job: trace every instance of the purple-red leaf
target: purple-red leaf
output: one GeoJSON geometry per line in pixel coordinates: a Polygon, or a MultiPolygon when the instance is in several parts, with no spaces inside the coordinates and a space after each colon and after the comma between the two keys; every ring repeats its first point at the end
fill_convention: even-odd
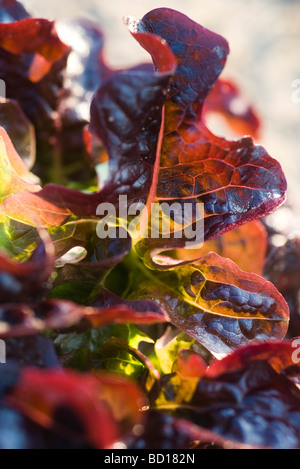
{"type": "Polygon", "coordinates": [[[63,86],[62,72],[66,65],[67,59],[70,49],[58,38],[53,21],[31,18],[22,5],[16,1],[0,0],[0,78],[6,83],[6,94],[8,98],[15,99],[22,108],[25,114],[35,126],[39,143],[43,139],[43,149],[48,148],[50,142],[46,139],[55,134],[57,117],[53,111],[57,111],[59,100],[58,90],[63,86]]]}
{"type": "Polygon", "coordinates": [[[135,385],[120,377],[115,378],[106,374],[88,375],[83,376],[73,372],[47,371],[25,368],[22,372],[18,383],[14,390],[4,399],[6,403],[31,419],[43,428],[50,429],[55,433],[71,440],[81,439],[86,441],[95,448],[105,448],[113,444],[115,440],[127,431],[132,429],[133,424],[140,422],[139,406],[143,404],[143,398],[135,385]],[[119,411],[123,406],[123,412],[119,411]],[[122,388],[122,393],[118,392],[122,388]]]}
{"type": "Polygon", "coordinates": [[[37,304],[15,304],[7,303],[0,306],[0,337],[21,337],[34,334],[51,329],[60,329],[67,328],[79,323],[83,319],[92,328],[97,328],[111,323],[124,324],[128,323],[137,324],[151,324],[169,321],[169,317],[163,309],[153,301],[146,300],[134,301],[126,301],[104,290],[93,307],[87,306],[81,306],[69,301],[55,300],[51,300],[37,304]]]}
{"type": "Polygon", "coordinates": [[[254,361],[267,361],[278,374],[284,372],[291,367],[295,367],[296,363],[293,359],[295,349],[292,342],[285,341],[281,342],[268,342],[260,344],[250,344],[244,347],[237,349],[229,355],[221,360],[215,360],[206,371],[206,376],[208,377],[215,378],[223,374],[237,371],[247,367],[254,361]]]}
{"type": "MultiPolygon", "coordinates": [[[[300,447],[299,433],[300,427],[300,391],[292,381],[276,372],[267,361],[258,361],[254,360],[238,371],[229,372],[215,378],[204,378],[199,381],[193,397],[189,403],[188,415],[192,421],[226,438],[245,444],[276,449],[295,449],[300,447]]],[[[185,417],[187,417],[187,411],[183,410],[185,417]]]]}
{"type": "Polygon", "coordinates": [[[264,275],[283,293],[293,290],[297,290],[299,288],[300,280],[300,238],[296,236],[286,240],[286,243],[278,247],[273,248],[268,258],[264,271],[264,275]]]}
{"type": "Polygon", "coordinates": [[[105,64],[103,56],[104,37],[98,23],[95,23],[86,19],[81,19],[74,21],[66,21],[58,22],[57,27],[60,38],[72,48],[66,67],[65,74],[64,88],[61,97],[58,110],[61,118],[63,129],[63,134],[60,142],[62,147],[63,152],[74,152],[80,150],[84,150],[84,129],[89,120],[89,109],[93,94],[112,72],[105,64]]]}
{"type": "Polygon", "coordinates": [[[300,443],[299,439],[300,413],[300,395],[299,388],[288,377],[297,369],[299,376],[299,364],[295,365],[294,347],[292,343],[273,343],[267,342],[263,344],[253,344],[236,350],[230,355],[220,361],[216,360],[200,378],[192,391],[184,393],[184,381],[178,384],[174,376],[162,382],[161,395],[155,404],[157,409],[187,418],[192,422],[217,434],[225,440],[234,441],[236,446],[240,444],[264,448],[298,448],[300,443]],[[171,395],[177,391],[176,396],[181,396],[181,400],[176,402],[171,395]]]}
{"type": "Polygon", "coordinates": [[[33,304],[27,303],[28,304],[7,303],[0,305],[0,337],[23,337],[29,335],[33,335],[51,329],[56,329],[67,328],[77,323],[82,319],[84,311],[79,307],[73,303],[69,302],[51,300],[46,302],[33,304]]]}
{"type": "Polygon", "coordinates": [[[169,318],[165,311],[156,302],[144,299],[143,300],[129,301],[123,300],[105,289],[103,289],[100,295],[97,296],[97,299],[92,308],[86,310],[85,318],[89,320],[95,328],[112,322],[121,324],[125,323],[148,324],[163,322],[169,322],[169,318]]]}
{"type": "MultiPolygon", "coordinates": [[[[76,232],[62,241],[58,235],[58,248],[61,254],[75,246],[82,246],[87,250],[87,254],[81,262],[76,263],[66,263],[62,268],[58,279],[56,285],[68,282],[80,282],[97,286],[102,283],[104,279],[111,270],[122,261],[125,256],[131,251],[131,240],[126,231],[122,228],[116,230],[116,237],[108,237],[104,239],[98,239],[94,231],[95,227],[92,222],[89,228],[89,223],[87,220],[86,224],[87,228],[84,231],[84,222],[82,225],[83,231],[80,233],[80,228],[78,234],[82,235],[82,239],[76,240],[76,232]]],[[[77,224],[75,221],[74,226],[70,222],[70,229],[76,228],[77,224]]]]}
{"type": "Polygon", "coordinates": [[[205,256],[196,264],[184,266],[171,273],[166,273],[154,276],[152,283],[148,282],[142,283],[139,290],[131,295],[135,298],[146,298],[158,302],[167,312],[173,324],[197,340],[213,353],[218,354],[226,354],[236,347],[252,341],[281,340],[285,337],[288,328],[289,316],[288,307],[284,299],[272,284],[255,274],[243,272],[230,260],[221,257],[214,253],[210,253],[205,256]]]}
{"type": "Polygon", "coordinates": [[[135,449],[144,450],[150,449],[177,450],[197,448],[206,449],[250,449],[250,447],[225,438],[217,434],[196,425],[187,420],[173,418],[172,416],[153,410],[146,412],[146,418],[145,425],[142,427],[140,435],[133,435],[127,438],[124,443],[128,449],[135,449]]]}
{"type": "Polygon", "coordinates": [[[53,341],[41,335],[34,335],[18,338],[8,338],[5,340],[6,348],[6,354],[7,362],[12,362],[17,363],[21,366],[26,366],[49,369],[52,368],[61,368],[58,358],[55,351],[53,341]]]}
{"type": "MultiPolygon", "coordinates": [[[[23,215],[29,223],[33,212],[38,213],[46,227],[62,223],[72,214],[79,216],[95,216],[98,204],[102,202],[112,202],[118,207],[118,195],[128,195],[128,203],[144,202],[149,210],[153,202],[170,204],[177,202],[182,205],[190,202],[194,211],[192,222],[196,221],[195,208],[198,203],[204,204],[204,239],[209,239],[272,211],[285,199],[286,182],[279,164],[268,155],[263,148],[254,146],[251,137],[230,142],[215,136],[206,128],[202,115],[204,102],[223,68],[228,52],[228,44],[222,37],[205,29],[178,12],[167,9],[159,9],[149,13],[140,21],[128,20],[132,35],[151,54],[157,72],[152,72],[146,67],[117,72],[100,87],[92,102],[90,130],[100,137],[109,155],[109,180],[99,193],[87,194],[57,186],[47,186],[37,195],[28,194],[11,197],[1,209],[11,217],[17,216],[17,207],[22,197],[24,209],[23,215]]],[[[159,267],[159,263],[153,260],[154,253],[173,247],[185,245],[187,239],[175,240],[173,231],[168,239],[147,239],[138,243],[138,251],[149,267],[159,267]]],[[[147,225],[147,214],[142,214],[142,226],[147,225]]]]}
{"type": "MultiPolygon", "coordinates": [[[[151,101],[147,93],[141,94],[139,85],[145,78],[134,71],[123,76],[117,74],[100,89],[93,100],[91,114],[91,130],[101,138],[110,156],[111,179],[103,191],[103,195],[112,187],[115,193],[128,193],[130,187],[134,187],[129,196],[144,201],[146,193],[148,208],[154,201],[168,203],[178,202],[203,203],[205,212],[204,237],[210,239],[239,225],[270,212],[285,200],[286,182],[279,164],[268,155],[262,147],[255,147],[251,138],[245,138],[231,142],[215,136],[206,128],[202,115],[205,99],[218,77],[224,65],[228,51],[227,42],[221,37],[198,25],[185,16],[175,11],[163,8],[149,13],[140,21],[129,20],[132,35],[141,43],[140,34],[149,34],[149,42],[154,41],[155,34],[165,40],[176,58],[177,68],[169,80],[168,87],[164,100],[153,92],[151,101]],[[147,107],[148,112],[143,120],[139,112],[147,107]]],[[[162,250],[174,245],[174,241],[150,239],[139,246],[140,253],[146,252],[158,248],[162,250]]],[[[160,65],[154,55],[153,59],[156,69],[161,70],[160,65]]],[[[147,91],[147,80],[144,87],[147,91]]]]}

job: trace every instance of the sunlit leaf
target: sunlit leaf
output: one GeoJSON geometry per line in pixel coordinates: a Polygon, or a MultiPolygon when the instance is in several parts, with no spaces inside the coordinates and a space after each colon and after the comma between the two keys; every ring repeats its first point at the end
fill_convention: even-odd
{"type": "Polygon", "coordinates": [[[282,340],[287,332],[289,317],[289,312],[286,302],[273,285],[257,275],[243,272],[230,260],[221,257],[214,253],[210,253],[202,258],[197,265],[189,265],[180,268],[171,273],[153,277],[153,283],[146,282],[140,286],[140,290],[131,295],[135,298],[140,297],[157,301],[167,312],[172,323],[192,337],[196,339],[210,351],[217,354],[226,354],[236,347],[252,341],[264,341],[269,338],[276,340],[282,340]]]}
{"type": "Polygon", "coordinates": [[[212,251],[224,257],[229,258],[235,262],[240,269],[246,272],[254,273],[262,275],[267,253],[267,234],[265,229],[261,222],[257,221],[253,221],[226,233],[219,237],[205,243],[202,248],[197,250],[189,249],[181,249],[177,254],[179,258],[187,260],[193,260],[201,257],[212,251]]]}
{"type": "MultiPolygon", "coordinates": [[[[91,111],[91,130],[101,138],[110,156],[111,179],[107,186],[119,194],[124,193],[128,186],[135,186],[134,199],[145,202],[145,187],[148,193],[147,202],[148,207],[154,202],[170,204],[188,202],[194,206],[198,203],[204,204],[205,219],[204,224],[204,238],[209,239],[271,211],[284,201],[286,184],[281,168],[261,147],[255,147],[250,137],[230,142],[213,135],[206,127],[201,117],[205,99],[225,64],[228,48],[226,41],[219,36],[206,30],[178,12],[162,8],[149,13],[140,21],[128,20],[132,35],[152,54],[156,69],[162,71],[160,64],[148,43],[154,40],[152,34],[162,37],[169,45],[177,60],[177,69],[170,79],[164,102],[152,92],[151,102],[142,96],[137,83],[143,78],[137,73],[114,75],[98,92],[93,101],[91,111]],[[138,113],[134,112],[136,102],[140,111],[147,105],[148,110],[147,120],[142,119],[138,113]],[[156,133],[156,144],[152,142],[152,133],[156,133]],[[115,176],[116,164],[118,165],[118,180],[115,176]],[[128,90],[132,99],[130,105],[128,101],[128,90]],[[145,46],[145,34],[149,35],[145,46]],[[145,176],[141,179],[141,167],[145,176]]],[[[181,242],[171,237],[171,239],[155,239],[150,237],[139,244],[139,252],[150,267],[158,267],[158,263],[153,260],[153,251],[162,251],[181,242]]],[[[103,194],[107,191],[104,187],[103,194]]]]}
{"type": "Polygon", "coordinates": [[[1,202],[10,195],[15,193],[28,191],[31,192],[36,192],[40,190],[40,186],[36,184],[31,183],[32,176],[22,160],[16,152],[6,132],[3,128],[0,128],[0,161],[1,181],[0,200],[1,202]]]}
{"type": "MultiPolygon", "coordinates": [[[[4,128],[8,134],[14,145],[18,154],[25,163],[30,170],[34,164],[36,155],[36,148],[35,131],[34,127],[24,114],[17,101],[11,99],[1,100],[0,105],[0,126],[4,128]]],[[[35,182],[33,175],[29,177],[35,182]]],[[[25,172],[23,170],[23,176],[25,176],[25,172]]]]}

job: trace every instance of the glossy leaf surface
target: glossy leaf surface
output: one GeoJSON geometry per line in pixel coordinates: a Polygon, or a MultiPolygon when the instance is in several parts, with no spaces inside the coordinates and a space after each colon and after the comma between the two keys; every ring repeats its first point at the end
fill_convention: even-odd
{"type": "Polygon", "coordinates": [[[277,373],[285,373],[290,368],[295,368],[296,366],[295,360],[293,360],[295,349],[292,342],[286,341],[281,342],[268,342],[261,344],[251,344],[236,350],[231,354],[221,360],[217,360],[207,369],[206,376],[214,378],[220,376],[225,373],[233,372],[245,368],[255,361],[267,361],[277,373]]]}
{"type": "MultiPolygon", "coordinates": [[[[159,9],[148,13],[140,22],[128,21],[133,35],[141,43],[139,34],[145,33],[158,35],[165,40],[176,57],[177,65],[176,71],[170,79],[165,101],[163,104],[152,92],[152,101],[147,103],[147,107],[154,112],[148,116],[148,124],[141,120],[138,114],[131,112],[133,105],[125,113],[126,105],[122,101],[127,95],[120,84],[117,104],[112,92],[117,76],[99,90],[92,104],[92,115],[91,129],[100,136],[110,156],[111,168],[118,162],[119,173],[117,193],[123,193],[128,184],[136,186],[136,196],[143,196],[145,185],[139,175],[143,166],[143,174],[151,174],[152,183],[148,203],[156,201],[169,203],[178,202],[203,203],[205,212],[204,237],[209,239],[239,225],[271,211],[283,201],[286,185],[280,166],[260,147],[255,147],[250,137],[232,142],[216,137],[209,132],[201,118],[202,109],[206,97],[222,70],[228,53],[228,46],[225,40],[219,36],[206,30],[183,15],[168,9],[159,9]],[[126,144],[121,151],[131,151],[123,166],[119,157],[122,139],[126,144]],[[162,127],[158,126],[156,108],[160,108],[164,103],[162,127]],[[153,145],[148,139],[155,130],[157,145],[153,145]],[[135,162],[130,172],[126,169],[128,162],[135,162]],[[121,137],[120,129],[128,129],[128,134],[121,137]],[[130,135],[129,128],[134,130],[130,135]],[[180,185],[176,184],[180,180],[180,185]]],[[[161,242],[151,238],[140,247],[140,251],[151,250],[158,246],[162,250],[170,245],[170,240],[161,242]]],[[[131,92],[141,109],[143,105],[137,86],[138,74],[125,76],[136,89],[135,95],[131,92]]],[[[159,66],[154,55],[154,64],[158,70],[159,66]]]]}
{"type": "Polygon", "coordinates": [[[229,439],[256,446],[275,448],[299,448],[299,427],[300,395],[299,390],[291,381],[275,372],[273,368],[265,361],[254,361],[240,371],[226,373],[214,379],[205,378],[200,381],[190,404],[194,409],[194,415],[193,419],[198,424],[216,432],[229,439]]]}
{"type": "MultiPolygon", "coordinates": [[[[127,195],[130,202],[144,202],[149,206],[155,201],[170,204],[177,201],[182,207],[184,202],[189,203],[195,208],[197,203],[203,203],[205,212],[204,239],[210,239],[239,225],[270,212],[283,202],[285,196],[286,182],[279,164],[260,147],[255,147],[250,137],[232,142],[216,137],[209,132],[201,118],[203,104],[208,93],[217,79],[224,65],[228,51],[228,45],[223,38],[206,30],[183,15],[168,9],[161,9],[152,11],[140,22],[129,21],[132,34],[151,55],[159,73],[137,70],[118,72],[99,89],[93,101],[91,111],[91,130],[100,137],[110,157],[109,165],[110,171],[109,180],[100,193],[89,195],[53,186],[47,186],[36,196],[28,194],[23,199],[25,215],[32,216],[25,207],[39,211],[46,226],[64,221],[71,213],[80,216],[95,216],[98,203],[110,201],[117,205],[119,194],[127,195]]],[[[151,239],[141,243],[139,250],[151,267],[151,251],[155,248],[161,250],[179,244],[171,235],[171,240],[151,239]]],[[[19,196],[9,199],[3,208],[7,214],[15,214],[19,196]]]]}
{"type": "Polygon", "coordinates": [[[151,284],[147,282],[141,285],[140,290],[132,297],[141,297],[155,300],[166,310],[173,324],[191,336],[195,338],[211,352],[225,354],[238,346],[256,340],[263,341],[271,337],[278,340],[284,339],[288,327],[289,313],[286,302],[273,285],[257,275],[243,272],[230,260],[221,257],[214,253],[210,253],[202,258],[197,265],[190,265],[180,268],[169,274],[164,274],[151,284]]]}

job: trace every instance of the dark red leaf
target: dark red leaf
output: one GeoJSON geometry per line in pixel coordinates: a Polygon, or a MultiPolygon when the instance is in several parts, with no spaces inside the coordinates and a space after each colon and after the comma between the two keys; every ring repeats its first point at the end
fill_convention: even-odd
{"type": "MultiPolygon", "coordinates": [[[[44,429],[30,419],[11,408],[7,406],[0,406],[0,422],[1,428],[5,428],[5,432],[1,432],[0,437],[0,449],[10,450],[55,449],[60,449],[64,450],[69,449],[75,450],[84,449],[93,449],[92,445],[87,442],[85,437],[70,439],[72,438],[58,436],[57,433],[47,429],[44,429]]],[[[63,420],[69,419],[75,427],[81,424],[76,415],[68,409],[63,408],[58,411],[58,419],[63,420]]]]}
{"type": "Polygon", "coordinates": [[[269,239],[270,240],[269,253],[264,270],[264,276],[275,285],[285,298],[290,308],[290,324],[288,334],[290,338],[295,336],[300,335],[300,314],[299,299],[300,277],[300,239],[296,235],[288,238],[284,235],[277,233],[281,242],[280,246],[273,245],[271,235],[269,239]]]}
{"type": "Polygon", "coordinates": [[[139,42],[153,57],[154,61],[158,64],[160,73],[150,73],[145,70],[116,72],[111,79],[99,89],[92,102],[90,131],[100,137],[110,157],[110,181],[102,190],[102,196],[117,202],[117,194],[127,194],[131,200],[146,202],[152,184],[153,172],[156,156],[157,141],[162,119],[161,115],[170,76],[174,72],[176,61],[167,44],[158,37],[142,33],[134,33],[135,37],[139,42]]]}
{"type": "Polygon", "coordinates": [[[242,272],[231,260],[223,258],[214,253],[205,255],[197,264],[191,264],[175,270],[171,273],[156,274],[152,282],[143,282],[137,291],[132,294],[132,298],[144,298],[156,301],[165,309],[174,325],[196,339],[210,351],[216,354],[226,354],[238,346],[246,344],[251,341],[282,340],[285,336],[288,328],[289,316],[288,307],[284,299],[272,284],[264,279],[254,274],[242,272]]]}
{"type": "Polygon", "coordinates": [[[126,323],[149,324],[161,322],[169,322],[169,318],[165,311],[156,302],[144,299],[145,300],[128,301],[121,299],[104,288],[99,296],[98,296],[92,308],[86,310],[85,317],[96,327],[113,322],[121,324],[126,323]]]}
{"type": "Polygon", "coordinates": [[[292,338],[296,336],[300,335],[300,308],[299,295],[299,291],[300,290],[296,289],[295,290],[291,290],[284,293],[284,296],[288,304],[290,312],[290,323],[287,335],[288,338],[292,338]]]}
{"type": "MultiPolygon", "coordinates": [[[[143,47],[152,55],[155,66],[161,72],[151,73],[148,67],[115,73],[96,93],[91,109],[91,130],[100,137],[110,157],[110,167],[109,180],[100,193],[86,194],[56,186],[46,186],[37,196],[29,194],[23,197],[24,217],[32,218],[32,211],[38,212],[46,226],[61,223],[71,214],[88,216],[95,215],[98,203],[111,201],[117,206],[119,194],[128,195],[128,202],[146,202],[149,209],[152,202],[190,202],[195,209],[196,203],[203,203],[205,211],[204,238],[209,239],[271,211],[283,202],[285,195],[286,183],[279,164],[267,155],[261,147],[255,147],[250,137],[232,142],[216,137],[209,132],[201,118],[203,103],[224,65],[228,51],[228,45],[223,38],[203,28],[179,13],[166,9],[159,9],[149,13],[139,22],[129,21],[132,34],[143,47]],[[177,67],[175,72],[175,54],[177,67]]],[[[138,244],[139,252],[149,266],[158,268],[161,263],[153,262],[153,254],[180,243],[172,239],[151,239],[138,244]]],[[[21,195],[9,199],[2,208],[8,214],[14,214],[21,195]]]]}
{"type": "Polygon", "coordinates": [[[82,319],[83,313],[82,309],[74,304],[69,302],[57,301],[50,301],[34,304],[26,303],[28,304],[7,303],[0,306],[0,337],[23,337],[29,335],[34,335],[45,330],[67,328],[77,323],[82,319]]]}
{"type": "Polygon", "coordinates": [[[207,377],[215,378],[223,374],[238,371],[249,366],[253,361],[267,361],[278,374],[282,373],[290,367],[295,367],[295,361],[293,361],[293,355],[295,351],[292,342],[285,341],[287,342],[268,342],[261,344],[251,344],[241,348],[239,348],[226,357],[221,360],[217,360],[210,365],[206,373],[207,377]]]}
{"type": "Polygon", "coordinates": [[[192,399],[189,403],[190,411],[184,410],[184,415],[199,425],[217,433],[224,438],[245,444],[256,446],[279,449],[295,449],[300,447],[299,435],[300,423],[300,391],[289,379],[279,374],[265,361],[253,361],[238,371],[230,372],[214,378],[203,378],[199,383],[192,399]]]}
{"type": "Polygon", "coordinates": [[[151,410],[147,412],[147,419],[144,426],[139,429],[139,435],[133,435],[124,441],[127,449],[134,449],[145,450],[149,449],[164,450],[190,449],[196,446],[205,449],[250,449],[245,445],[234,442],[208,430],[200,427],[187,420],[181,419],[176,419],[169,415],[165,415],[161,412],[151,410]]]}
{"type": "Polygon", "coordinates": [[[136,301],[126,301],[121,299],[107,291],[104,291],[101,298],[96,302],[95,307],[85,306],[81,306],[69,301],[51,300],[37,304],[11,304],[7,303],[0,306],[0,337],[22,337],[51,329],[60,329],[67,328],[78,323],[83,319],[87,321],[90,327],[98,327],[113,323],[124,324],[128,323],[143,324],[150,324],[162,322],[168,322],[169,318],[163,309],[154,302],[146,300],[136,301]]]}
{"type": "Polygon", "coordinates": [[[132,426],[132,422],[138,422],[138,405],[142,403],[141,397],[133,384],[127,382],[123,379],[97,375],[81,375],[73,372],[41,371],[33,369],[24,369],[21,374],[20,381],[12,393],[6,397],[5,402],[22,413],[44,428],[50,429],[59,435],[66,436],[70,439],[83,438],[96,448],[105,448],[111,445],[124,430],[122,417],[128,413],[127,428],[132,426]],[[120,398],[124,404],[128,398],[130,404],[129,408],[123,410],[123,416],[116,413],[116,407],[120,408],[120,398]],[[122,386],[123,394],[115,392],[122,386]],[[70,418],[72,414],[77,421],[75,426],[74,419],[70,418]],[[115,402],[111,396],[115,395],[115,402]]]}
{"type": "Polygon", "coordinates": [[[285,244],[272,250],[265,265],[264,274],[282,293],[299,288],[300,280],[300,238],[294,237],[287,240],[285,244]]]}
{"type": "Polygon", "coordinates": [[[8,23],[0,23],[0,47],[9,52],[16,55],[38,53],[44,57],[48,61],[53,62],[61,59],[68,50],[68,47],[60,41],[54,28],[54,23],[45,19],[38,19],[29,18],[25,19],[22,19],[16,22],[8,23]]]}
{"type": "MultiPolygon", "coordinates": [[[[82,246],[87,250],[87,254],[82,262],[68,263],[67,261],[60,271],[59,277],[56,282],[56,286],[68,282],[80,282],[98,287],[113,268],[120,263],[123,259],[131,250],[131,239],[128,235],[127,231],[122,228],[117,229],[114,237],[108,237],[104,239],[98,239],[95,230],[95,224],[92,224],[92,229],[83,230],[83,238],[78,240],[75,235],[62,240],[58,239],[60,256],[75,246],[82,246]]],[[[87,220],[87,226],[90,224],[87,220]]],[[[72,222],[70,227],[72,228],[72,222]]]]}
{"type": "Polygon", "coordinates": [[[63,21],[58,23],[57,26],[60,38],[72,48],[67,64],[65,72],[64,90],[61,95],[58,111],[61,117],[63,132],[60,142],[64,153],[73,151],[84,150],[84,129],[89,121],[89,110],[91,101],[93,94],[112,72],[107,66],[104,61],[103,54],[104,38],[98,24],[86,19],[81,19],[74,21],[63,21]]]}
{"type": "Polygon", "coordinates": [[[53,111],[57,111],[59,99],[58,89],[62,87],[63,81],[62,72],[65,67],[70,50],[58,37],[53,22],[48,20],[31,18],[20,2],[1,0],[0,5],[0,78],[5,81],[7,97],[16,100],[22,108],[25,114],[35,126],[39,144],[43,140],[43,151],[51,143],[48,139],[56,133],[57,119],[53,111]]]}
{"type": "MultiPolygon", "coordinates": [[[[32,224],[37,215],[45,227],[60,225],[71,215],[82,216],[95,216],[99,204],[108,200],[112,200],[117,203],[117,193],[123,193],[119,187],[123,176],[120,171],[120,167],[125,164],[129,172],[131,163],[127,158],[129,151],[125,142],[123,146],[124,156],[119,150],[116,158],[120,159],[119,163],[111,161],[111,175],[114,182],[103,189],[102,193],[84,194],[78,191],[54,185],[47,185],[36,197],[32,197],[29,193],[17,195],[1,206],[1,210],[7,215],[16,219],[22,217],[21,221],[32,224]],[[19,214],[20,199],[22,202],[22,215],[19,214]]],[[[161,106],[155,112],[159,121],[161,120],[160,113],[165,97],[163,93],[167,86],[170,74],[175,66],[174,58],[166,44],[156,37],[149,39],[149,35],[139,34],[140,41],[145,41],[145,45],[162,64],[163,71],[167,66],[169,73],[153,74],[146,72],[139,72],[139,78],[134,80],[134,73],[127,76],[127,72],[119,72],[113,76],[112,81],[108,81],[108,87],[111,87],[111,92],[115,94],[114,88],[119,86],[119,82],[124,81],[124,90],[127,86],[126,100],[130,98],[131,90],[137,92],[138,85],[140,94],[146,101],[141,108],[137,110],[140,119],[147,120],[143,113],[148,113],[149,104],[155,96],[160,98],[161,106]]],[[[138,177],[141,182],[137,184],[142,190],[146,201],[151,183],[151,171],[149,171],[149,184],[145,189],[144,185],[147,179],[146,174],[139,173],[138,177]]],[[[132,133],[133,129],[121,123],[124,133],[124,142],[132,133]]],[[[137,191],[134,187],[129,198],[134,198],[137,191]]],[[[155,145],[156,135],[151,135],[152,145],[155,145]]],[[[132,106],[134,106],[136,101],[132,94],[133,101],[132,106]]],[[[159,129],[159,123],[152,124],[159,129]]],[[[105,106],[105,100],[110,100],[106,96],[103,102],[105,106]]],[[[130,101],[125,105],[131,107],[130,101]]],[[[130,188],[126,184],[126,191],[130,188]]]]}
{"type": "MultiPolygon", "coordinates": [[[[129,21],[132,34],[143,45],[139,35],[148,33],[149,43],[154,34],[164,39],[176,57],[177,69],[170,79],[165,101],[153,93],[150,101],[142,96],[138,85],[143,79],[145,88],[148,83],[137,72],[121,76],[116,75],[98,91],[92,103],[91,120],[91,130],[101,138],[110,156],[111,179],[102,194],[113,187],[115,193],[127,193],[129,187],[135,186],[131,196],[144,201],[146,188],[148,206],[153,202],[178,202],[203,203],[205,211],[204,239],[210,239],[239,225],[270,212],[285,200],[286,182],[279,164],[275,161],[260,147],[255,147],[250,137],[230,142],[215,136],[209,132],[201,118],[204,101],[223,68],[228,52],[228,45],[223,38],[203,28],[178,12],[163,8],[148,13],[140,22],[129,21]],[[139,111],[143,111],[148,108],[147,120],[141,118],[139,111]],[[159,116],[164,103],[162,121],[159,116]],[[128,97],[130,88],[130,102],[128,97]]],[[[150,239],[138,246],[141,254],[146,251],[145,257],[149,259],[154,248],[161,250],[168,248],[172,241],[150,239]]],[[[161,70],[157,58],[152,57],[156,68],[161,70]]]]}
{"type": "Polygon", "coordinates": [[[19,366],[15,363],[11,363],[6,366],[0,368],[0,398],[2,402],[3,397],[14,389],[18,382],[20,378],[20,370],[19,366]]]}

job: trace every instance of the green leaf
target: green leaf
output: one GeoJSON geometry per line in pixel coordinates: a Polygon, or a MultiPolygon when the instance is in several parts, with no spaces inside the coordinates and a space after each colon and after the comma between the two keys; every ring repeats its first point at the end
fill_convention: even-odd
{"type": "Polygon", "coordinates": [[[150,362],[138,349],[141,342],[154,343],[151,339],[135,325],[117,325],[114,324],[82,333],[77,332],[57,335],[54,342],[57,350],[65,366],[81,370],[100,369],[117,372],[138,379],[144,371],[150,369],[151,373],[157,374],[150,362]]]}
{"type": "Polygon", "coordinates": [[[156,341],[155,346],[155,352],[159,362],[162,371],[166,374],[171,373],[173,369],[174,364],[178,357],[180,350],[192,350],[198,353],[209,362],[212,358],[212,355],[193,338],[185,333],[183,332],[179,332],[178,329],[173,329],[169,327],[164,335],[160,339],[156,341]]]}

